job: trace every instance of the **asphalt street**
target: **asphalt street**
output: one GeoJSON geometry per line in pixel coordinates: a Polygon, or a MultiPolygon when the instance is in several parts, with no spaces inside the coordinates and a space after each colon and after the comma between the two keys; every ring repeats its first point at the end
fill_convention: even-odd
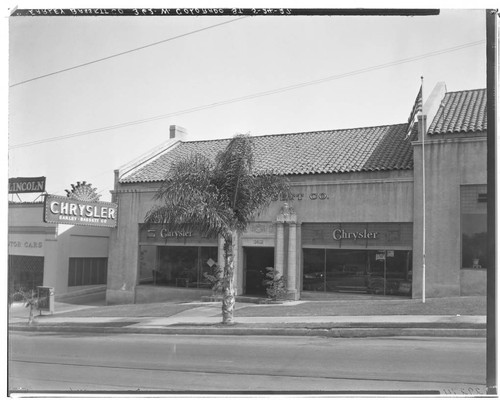
{"type": "Polygon", "coordinates": [[[93,335],[51,333],[11,332],[9,336],[9,390],[14,393],[28,391],[114,391],[187,392],[222,393],[227,391],[250,392],[268,391],[275,392],[317,392],[401,390],[420,391],[435,390],[442,394],[485,394],[485,338],[432,338],[428,337],[364,338],[351,339],[339,338],[264,336],[208,336],[109,334],[93,335]]]}

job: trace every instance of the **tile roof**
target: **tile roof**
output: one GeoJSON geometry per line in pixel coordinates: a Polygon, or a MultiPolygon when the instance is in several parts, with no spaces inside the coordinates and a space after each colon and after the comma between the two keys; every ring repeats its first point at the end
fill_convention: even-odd
{"type": "Polygon", "coordinates": [[[463,91],[446,93],[442,101],[438,111],[428,130],[428,134],[432,135],[439,134],[462,133],[476,133],[485,131],[487,127],[486,108],[486,89],[476,89],[463,91]]]}
{"type": "MultiPolygon", "coordinates": [[[[354,172],[385,170],[407,170],[413,168],[413,151],[411,141],[417,137],[417,123],[415,125],[410,138],[406,139],[407,123],[402,124],[338,130],[319,131],[261,136],[254,136],[255,154],[255,170],[273,170],[276,174],[291,175],[354,172]]],[[[479,89],[446,93],[438,111],[428,130],[429,135],[456,133],[476,133],[486,131],[486,89],[479,89]]],[[[226,147],[230,139],[179,142],[150,161],[140,164],[120,178],[119,183],[149,182],[162,181],[173,162],[193,153],[203,154],[213,159],[217,153],[226,147]]]]}
{"type": "MultiPolygon", "coordinates": [[[[276,173],[286,175],[354,172],[384,170],[401,170],[413,168],[413,160],[411,140],[405,138],[407,124],[398,124],[375,127],[283,134],[253,137],[255,164],[255,170],[272,170],[276,173]]],[[[139,166],[121,178],[119,183],[150,182],[163,180],[172,162],[193,153],[200,153],[212,158],[229,143],[229,139],[219,140],[180,142],[173,148],[144,165],[139,166]]]]}

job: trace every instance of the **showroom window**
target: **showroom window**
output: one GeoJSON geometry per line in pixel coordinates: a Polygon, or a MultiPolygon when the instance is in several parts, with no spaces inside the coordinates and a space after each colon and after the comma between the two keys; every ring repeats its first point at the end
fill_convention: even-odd
{"type": "Polygon", "coordinates": [[[205,274],[214,275],[216,270],[218,247],[198,246],[161,246],[141,245],[139,259],[139,275],[141,284],[150,284],[164,286],[170,286],[188,288],[211,288],[210,281],[206,278],[205,274]]]}
{"type": "Polygon", "coordinates": [[[465,185],[460,187],[461,211],[461,242],[462,268],[467,269],[482,269],[487,268],[488,261],[487,258],[487,195],[487,189],[486,185],[465,185]]]}
{"type": "Polygon", "coordinates": [[[369,293],[385,295],[410,295],[412,279],[412,256],[410,250],[353,250],[322,249],[304,248],[303,253],[304,260],[303,291],[369,293]]]}
{"type": "Polygon", "coordinates": [[[36,290],[36,286],[43,286],[44,264],[44,257],[35,256],[13,255],[8,255],[8,270],[9,292],[12,293],[21,289],[26,290],[36,290]]]}
{"type": "Polygon", "coordinates": [[[89,285],[106,284],[107,280],[107,258],[70,258],[69,261],[68,286],[78,286],[89,285]]]}

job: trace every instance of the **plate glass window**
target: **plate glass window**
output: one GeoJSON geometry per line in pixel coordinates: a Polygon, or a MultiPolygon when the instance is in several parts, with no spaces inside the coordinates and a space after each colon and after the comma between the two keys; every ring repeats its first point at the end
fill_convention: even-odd
{"type": "Polygon", "coordinates": [[[166,246],[140,245],[139,264],[139,268],[140,284],[150,284],[164,286],[170,286],[188,288],[202,288],[211,289],[211,282],[206,278],[205,274],[214,275],[217,261],[217,247],[200,246],[166,246]]]}
{"type": "Polygon", "coordinates": [[[487,189],[486,185],[463,185],[461,189],[461,244],[462,268],[467,269],[486,269],[488,264],[487,255],[487,189]]]}

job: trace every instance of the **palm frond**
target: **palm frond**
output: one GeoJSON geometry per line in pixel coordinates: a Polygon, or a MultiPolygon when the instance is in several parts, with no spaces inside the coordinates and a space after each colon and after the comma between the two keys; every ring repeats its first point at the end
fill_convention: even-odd
{"type": "Polygon", "coordinates": [[[232,228],[233,212],[219,203],[217,196],[206,192],[203,196],[194,196],[190,198],[183,198],[181,202],[171,201],[153,207],[147,214],[145,220],[146,226],[153,224],[160,224],[172,231],[181,230],[186,230],[198,232],[204,236],[214,236],[221,235],[225,237],[232,228]]]}
{"type": "Polygon", "coordinates": [[[180,203],[190,198],[198,196],[203,197],[203,193],[207,192],[212,193],[217,192],[218,188],[213,185],[212,178],[214,165],[209,158],[199,154],[192,154],[172,165],[162,184],[155,195],[153,200],[160,200],[164,202],[169,202],[180,203]]]}
{"type": "Polygon", "coordinates": [[[162,203],[153,207],[147,214],[145,220],[145,227],[154,224],[160,224],[170,230],[186,230],[198,232],[204,236],[214,236],[221,235],[226,236],[232,227],[233,214],[220,199],[224,197],[213,181],[213,164],[208,158],[195,153],[173,164],[166,178],[154,196],[154,200],[162,203]]]}
{"type": "Polygon", "coordinates": [[[228,206],[234,208],[237,197],[242,184],[241,182],[244,177],[250,174],[253,168],[253,143],[250,135],[236,135],[230,142],[226,148],[217,155],[215,166],[214,177],[217,185],[225,195],[226,201],[229,201],[228,206]]]}
{"type": "Polygon", "coordinates": [[[227,238],[231,231],[238,230],[243,231],[254,216],[267,207],[276,196],[289,194],[290,190],[288,180],[271,172],[261,172],[257,175],[253,169],[253,145],[249,135],[236,135],[225,150],[221,151],[216,157],[215,163],[206,157],[199,154],[191,155],[173,164],[164,181],[153,198],[161,203],[150,210],[145,219],[146,225],[161,224],[172,230],[187,230],[196,231],[204,235],[222,235],[227,238]]]}
{"type": "Polygon", "coordinates": [[[235,209],[240,223],[244,223],[246,225],[268,206],[277,197],[281,196],[290,197],[290,187],[288,179],[284,177],[268,173],[270,174],[259,175],[257,176],[251,175],[246,177],[238,198],[235,209]]]}

